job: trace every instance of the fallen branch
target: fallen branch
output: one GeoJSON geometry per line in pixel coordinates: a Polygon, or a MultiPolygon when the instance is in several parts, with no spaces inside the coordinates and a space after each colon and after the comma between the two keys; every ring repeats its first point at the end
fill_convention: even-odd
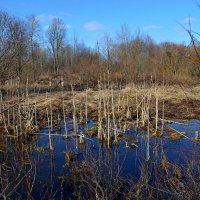
{"type": "MultiPolygon", "coordinates": [[[[49,134],[47,133],[29,133],[29,135],[44,135],[49,136],[49,134]]],[[[51,134],[52,136],[56,136],[65,137],[65,135],[59,134],[51,134]]]]}
{"type": "Polygon", "coordinates": [[[190,139],[190,138],[177,130],[173,128],[169,127],[169,128],[173,130],[184,137],[188,139],[190,139]]]}
{"type": "MultiPolygon", "coordinates": [[[[158,117],[159,120],[168,122],[169,123],[173,123],[183,125],[189,125],[187,124],[175,121],[165,119],[159,118],[158,117]]],[[[156,117],[151,117],[154,118],[156,117]]]]}

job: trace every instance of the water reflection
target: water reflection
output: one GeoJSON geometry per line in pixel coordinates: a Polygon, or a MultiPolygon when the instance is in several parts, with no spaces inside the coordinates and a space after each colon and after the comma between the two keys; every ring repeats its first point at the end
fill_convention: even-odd
{"type": "MultiPolygon", "coordinates": [[[[60,130],[54,131],[57,135],[52,137],[54,148],[53,152],[48,150],[49,143],[48,136],[43,134],[48,132],[48,128],[44,127],[41,131],[41,135],[30,137],[28,141],[24,142],[15,138],[0,137],[0,173],[1,177],[0,182],[0,191],[2,197],[17,198],[28,198],[32,196],[37,199],[43,198],[46,199],[54,197],[58,199],[73,198],[72,190],[64,185],[63,177],[70,174],[70,168],[73,164],[78,166],[87,158],[95,159],[100,163],[105,162],[112,174],[115,171],[120,171],[120,175],[124,177],[132,177],[139,178],[144,169],[148,171],[152,170],[152,165],[165,165],[169,161],[180,165],[184,165],[186,160],[196,155],[200,149],[200,145],[193,140],[188,140],[184,138],[180,140],[173,140],[165,138],[150,138],[150,153],[151,163],[146,163],[146,154],[147,138],[146,133],[138,132],[133,128],[126,131],[125,138],[120,140],[118,145],[113,145],[112,148],[107,148],[106,142],[99,142],[96,137],[86,137],[83,144],[79,144],[80,137],[73,137],[73,125],[72,120],[67,120],[66,126],[68,134],[72,136],[67,139],[63,137],[65,133],[64,123],[62,121],[60,130]],[[133,142],[137,142],[137,147],[126,148],[126,142],[133,142]]],[[[194,138],[195,131],[199,131],[200,120],[191,120],[183,124],[173,123],[166,125],[180,131],[186,132],[188,137],[194,138]]],[[[77,125],[78,133],[86,135],[86,126],[82,125],[77,125]]],[[[88,121],[87,127],[92,129],[96,124],[92,121],[88,121]]],[[[152,173],[157,174],[156,167],[152,173]]]]}

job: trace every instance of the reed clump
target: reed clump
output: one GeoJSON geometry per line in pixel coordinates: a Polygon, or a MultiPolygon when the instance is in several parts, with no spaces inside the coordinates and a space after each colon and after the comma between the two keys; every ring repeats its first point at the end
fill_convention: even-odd
{"type": "MultiPolygon", "coordinates": [[[[38,88],[31,92],[27,81],[26,87],[19,88],[15,91],[11,89],[4,93],[0,93],[0,128],[4,133],[2,134],[17,137],[21,137],[25,138],[35,133],[39,132],[40,126],[49,125],[50,133],[56,129],[60,129],[61,122],[63,120],[66,138],[70,137],[67,127],[67,120],[73,119],[73,132],[75,136],[79,131],[79,125],[85,125],[87,130],[86,133],[91,136],[97,135],[100,141],[106,141],[109,148],[114,144],[118,144],[121,135],[124,135],[127,130],[134,127],[137,131],[143,130],[147,133],[148,137],[162,137],[165,127],[166,119],[176,116],[179,111],[183,115],[183,109],[185,109],[185,113],[188,117],[190,113],[194,111],[190,116],[194,116],[197,111],[193,109],[182,107],[179,104],[184,101],[190,105],[192,100],[198,103],[197,99],[198,93],[196,97],[192,94],[199,89],[198,87],[188,88],[183,92],[183,88],[176,86],[157,85],[152,78],[149,83],[145,82],[139,85],[131,84],[123,87],[119,85],[117,89],[110,80],[110,73],[99,79],[98,86],[94,89],[88,88],[83,91],[75,91],[73,85],[66,91],[63,87],[61,91],[54,92],[50,90],[45,93],[40,93],[38,88]],[[95,119],[97,129],[93,129],[88,128],[88,123],[90,119],[95,119]]],[[[181,133],[168,135],[171,139],[181,137],[181,133]]],[[[183,118],[182,115],[178,117],[183,118]]]]}

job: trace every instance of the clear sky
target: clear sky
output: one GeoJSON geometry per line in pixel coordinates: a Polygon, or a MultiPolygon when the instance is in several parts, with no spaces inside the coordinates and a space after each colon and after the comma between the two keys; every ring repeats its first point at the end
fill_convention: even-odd
{"type": "Polygon", "coordinates": [[[189,39],[188,36],[178,23],[178,22],[186,26],[188,25],[188,18],[190,17],[193,29],[200,32],[200,8],[197,4],[198,0],[121,0],[0,0],[0,10],[9,12],[11,14],[23,18],[33,14],[38,16],[41,21],[41,25],[44,31],[50,23],[52,18],[57,16],[63,19],[64,23],[67,24],[68,30],[68,36],[69,40],[75,34],[88,45],[93,46],[96,44],[97,40],[101,40],[105,34],[110,35],[114,37],[122,24],[126,24],[133,35],[139,30],[144,34],[149,34],[157,43],[165,41],[170,41],[178,43],[184,42],[188,43],[189,39]]]}

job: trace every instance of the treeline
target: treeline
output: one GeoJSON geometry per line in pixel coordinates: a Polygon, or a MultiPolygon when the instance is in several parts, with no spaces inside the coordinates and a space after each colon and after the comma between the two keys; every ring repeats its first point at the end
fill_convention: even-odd
{"type": "Polygon", "coordinates": [[[127,83],[135,81],[143,81],[152,77],[159,82],[165,81],[169,83],[184,82],[189,82],[200,77],[200,69],[198,56],[199,44],[193,40],[191,45],[187,46],[183,44],[177,44],[170,42],[165,42],[157,45],[149,36],[145,36],[139,33],[139,32],[133,36],[124,24],[114,39],[107,35],[100,41],[96,42],[96,48],[87,47],[83,42],[79,43],[75,36],[72,42],[67,37],[67,27],[60,18],[54,18],[46,31],[42,30],[39,19],[35,15],[30,16],[25,20],[20,19],[5,12],[1,11],[0,14],[0,76],[1,84],[4,84],[8,79],[19,77],[23,82],[29,77],[29,81],[38,82],[43,78],[50,79],[54,77],[63,77],[65,83],[70,84],[96,84],[100,78],[105,78],[109,72],[111,81],[121,83],[127,83]]]}

